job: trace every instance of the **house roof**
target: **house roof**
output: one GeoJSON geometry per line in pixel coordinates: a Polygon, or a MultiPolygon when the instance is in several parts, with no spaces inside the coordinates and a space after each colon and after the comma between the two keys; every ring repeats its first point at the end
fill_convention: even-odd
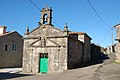
{"type": "Polygon", "coordinates": [[[4,34],[0,34],[0,38],[2,36],[8,35],[14,32],[7,32],[4,34]]]}
{"type": "Polygon", "coordinates": [[[18,34],[22,37],[17,31],[13,31],[11,32],[7,32],[4,34],[0,34],[0,38],[1,37],[14,33],[17,33],[18,34]]]}
{"type": "Polygon", "coordinates": [[[69,34],[78,35],[85,35],[91,39],[92,39],[87,33],[81,32],[69,32],[69,34]]]}
{"type": "Polygon", "coordinates": [[[86,33],[80,32],[69,32],[69,34],[75,34],[80,35],[84,35],[86,33]]]}

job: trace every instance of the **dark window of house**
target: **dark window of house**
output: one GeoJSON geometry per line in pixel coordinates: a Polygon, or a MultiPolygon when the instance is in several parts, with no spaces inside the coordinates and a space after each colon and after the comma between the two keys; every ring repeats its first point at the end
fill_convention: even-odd
{"type": "Polygon", "coordinates": [[[8,51],[8,45],[5,45],[5,51],[8,51]]]}
{"type": "Polygon", "coordinates": [[[12,46],[12,50],[14,50],[15,52],[16,48],[16,44],[13,44],[12,46]]]}

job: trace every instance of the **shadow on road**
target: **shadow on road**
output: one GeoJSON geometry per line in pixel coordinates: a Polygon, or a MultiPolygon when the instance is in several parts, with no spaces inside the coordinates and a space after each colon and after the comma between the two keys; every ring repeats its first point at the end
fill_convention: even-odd
{"type": "Polygon", "coordinates": [[[9,73],[0,73],[0,80],[10,79],[19,77],[32,76],[32,74],[21,74],[9,73]]]}
{"type": "Polygon", "coordinates": [[[85,67],[97,64],[103,63],[104,61],[105,60],[110,59],[109,56],[103,53],[102,52],[100,56],[95,58],[89,62],[83,65],[82,67],[85,67]]]}
{"type": "Polygon", "coordinates": [[[93,58],[95,59],[90,59],[92,60],[86,63],[84,63],[78,67],[76,68],[80,68],[89,66],[102,63],[103,63],[105,59],[106,60],[110,59],[109,56],[103,53],[100,53],[100,55],[96,57],[93,58]]]}
{"type": "Polygon", "coordinates": [[[91,59],[91,64],[96,64],[103,63],[104,60],[110,59],[108,55],[103,53],[100,53],[102,54],[98,57],[92,60],[91,59]]]}
{"type": "Polygon", "coordinates": [[[69,70],[80,68],[86,67],[98,64],[100,64],[107,60],[111,60],[110,59],[108,55],[103,53],[99,53],[99,55],[95,56],[93,57],[95,58],[90,59],[92,60],[85,63],[81,63],[81,64],[74,67],[73,68],[69,68],[69,70]]]}

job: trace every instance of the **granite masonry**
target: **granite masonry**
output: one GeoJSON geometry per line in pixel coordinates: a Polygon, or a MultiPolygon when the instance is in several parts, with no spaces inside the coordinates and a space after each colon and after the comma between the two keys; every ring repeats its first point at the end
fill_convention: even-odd
{"type": "Polygon", "coordinates": [[[54,27],[54,25],[52,25],[52,9],[47,7],[48,8],[43,8],[41,11],[41,21],[39,22],[39,26],[33,30],[29,32],[29,28],[27,26],[26,32],[24,38],[24,42],[23,59],[23,72],[30,73],[49,73],[60,72],[64,71],[68,69],[71,69],[76,68],[90,61],[91,42],[91,38],[85,33],[81,32],[72,32],[68,30],[68,28],[67,24],[65,24],[64,29],[65,30],[61,30],[54,27]]]}

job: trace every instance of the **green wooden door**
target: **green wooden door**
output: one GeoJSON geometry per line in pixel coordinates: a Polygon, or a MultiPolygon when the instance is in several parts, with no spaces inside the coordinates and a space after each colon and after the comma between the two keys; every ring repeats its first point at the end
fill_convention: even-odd
{"type": "Polygon", "coordinates": [[[43,73],[47,73],[48,71],[48,54],[46,52],[45,54],[41,53],[40,56],[40,62],[39,60],[40,64],[40,72],[43,73]]]}

